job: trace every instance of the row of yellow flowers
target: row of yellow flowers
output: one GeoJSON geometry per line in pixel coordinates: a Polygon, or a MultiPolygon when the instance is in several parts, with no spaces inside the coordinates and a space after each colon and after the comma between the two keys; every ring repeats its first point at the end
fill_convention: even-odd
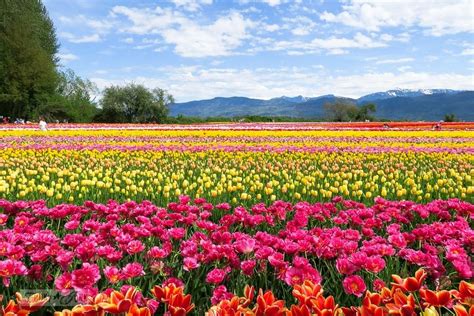
{"type": "Polygon", "coordinates": [[[193,152],[185,151],[57,150],[40,150],[7,148],[0,153],[0,196],[11,200],[47,198],[55,202],[62,201],[77,202],[89,199],[105,202],[108,198],[123,200],[130,198],[135,200],[146,199],[157,201],[169,201],[183,194],[231,202],[246,200],[253,202],[283,199],[291,201],[302,200],[328,200],[337,195],[360,200],[381,196],[390,199],[409,199],[417,201],[427,201],[438,198],[444,199],[454,197],[465,199],[472,197],[474,171],[472,167],[472,155],[468,153],[463,154],[411,152],[378,153],[328,152],[301,153],[297,152],[254,152],[240,151],[236,152],[216,151],[193,152]]]}

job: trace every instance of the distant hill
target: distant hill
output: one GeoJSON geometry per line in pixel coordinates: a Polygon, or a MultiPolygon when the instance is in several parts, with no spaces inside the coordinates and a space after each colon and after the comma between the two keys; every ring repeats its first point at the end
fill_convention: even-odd
{"type": "Polygon", "coordinates": [[[267,100],[238,97],[217,97],[212,99],[173,104],[170,108],[171,116],[217,117],[215,116],[229,117],[255,115],[262,116],[283,116],[305,118],[324,118],[323,104],[340,100],[350,101],[360,105],[368,103],[375,103],[377,107],[376,117],[397,120],[405,119],[414,120],[442,120],[446,114],[455,114],[459,119],[467,121],[474,121],[474,91],[460,91],[444,89],[417,90],[397,89],[384,92],[379,92],[363,96],[357,99],[346,98],[333,95],[325,95],[317,97],[305,97],[301,96],[293,97],[284,96],[267,100]]]}
{"type": "Polygon", "coordinates": [[[474,91],[463,91],[465,92],[451,93],[446,94],[444,93],[416,96],[417,97],[396,97],[373,101],[377,106],[376,116],[386,118],[397,120],[401,119],[420,120],[438,120],[443,119],[446,114],[452,113],[456,115],[459,119],[467,121],[474,121],[474,91]]]}

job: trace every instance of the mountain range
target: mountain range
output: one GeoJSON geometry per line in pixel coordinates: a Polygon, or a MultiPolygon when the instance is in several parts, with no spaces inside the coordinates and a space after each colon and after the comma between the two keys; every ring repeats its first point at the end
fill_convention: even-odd
{"type": "Polygon", "coordinates": [[[442,120],[446,114],[453,114],[462,121],[474,121],[474,91],[464,91],[444,89],[424,89],[418,90],[398,89],[369,94],[356,99],[332,95],[332,94],[315,97],[306,97],[302,96],[290,97],[284,96],[267,100],[242,97],[218,97],[211,99],[177,103],[170,106],[170,116],[217,117],[232,117],[256,115],[261,116],[282,116],[302,118],[324,118],[324,104],[339,101],[347,101],[359,105],[370,103],[376,104],[377,108],[375,115],[378,118],[397,120],[429,120],[433,121],[442,120]]]}

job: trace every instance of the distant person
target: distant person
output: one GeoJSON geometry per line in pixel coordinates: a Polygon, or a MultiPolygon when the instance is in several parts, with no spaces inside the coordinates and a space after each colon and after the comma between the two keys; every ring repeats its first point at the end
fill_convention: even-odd
{"type": "Polygon", "coordinates": [[[390,129],[390,128],[389,124],[385,123],[383,126],[384,129],[390,129]]]}
{"type": "Polygon", "coordinates": [[[47,128],[47,124],[44,118],[42,117],[40,117],[39,126],[39,127],[41,131],[45,131],[49,130],[47,128]]]}

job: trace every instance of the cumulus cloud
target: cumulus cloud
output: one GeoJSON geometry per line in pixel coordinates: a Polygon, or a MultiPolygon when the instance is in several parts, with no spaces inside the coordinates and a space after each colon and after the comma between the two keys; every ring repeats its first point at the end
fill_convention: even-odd
{"type": "Polygon", "coordinates": [[[100,42],[101,38],[99,34],[94,34],[79,36],[72,34],[68,32],[63,32],[59,34],[60,36],[61,37],[67,40],[72,43],[93,43],[100,42]]]}
{"type": "Polygon", "coordinates": [[[269,6],[273,6],[272,7],[280,5],[283,2],[280,0],[263,0],[261,1],[269,5],[269,6]]]}
{"type": "Polygon", "coordinates": [[[220,18],[213,23],[209,25],[202,26],[192,22],[181,24],[179,28],[170,28],[162,32],[163,37],[167,43],[175,45],[175,52],[184,57],[196,57],[219,56],[223,56],[232,54],[233,50],[240,46],[244,38],[248,37],[247,31],[249,27],[252,27],[253,23],[237,13],[233,13],[229,15],[220,18]]]}
{"type": "Polygon", "coordinates": [[[179,8],[183,8],[185,10],[190,11],[192,12],[197,11],[202,8],[200,7],[203,5],[210,5],[214,2],[211,0],[170,0],[179,8]]]}
{"type": "Polygon", "coordinates": [[[305,16],[299,16],[295,17],[284,17],[282,20],[286,23],[285,28],[291,29],[290,30],[293,35],[300,36],[307,35],[311,33],[316,26],[316,23],[311,19],[305,16]]]}
{"type": "Polygon", "coordinates": [[[407,57],[405,58],[390,59],[378,60],[374,63],[376,64],[393,64],[406,63],[414,61],[414,58],[407,57]]]}
{"type": "Polygon", "coordinates": [[[349,53],[349,49],[364,49],[386,47],[388,42],[367,36],[361,33],[357,33],[352,37],[339,37],[333,36],[326,38],[315,38],[311,40],[299,41],[301,40],[282,40],[278,41],[271,39],[267,39],[267,41],[259,41],[260,45],[250,50],[250,52],[269,51],[284,51],[291,55],[295,55],[316,54],[324,51],[325,52],[332,55],[337,55],[349,53]]]}
{"type": "Polygon", "coordinates": [[[77,60],[80,58],[76,55],[71,53],[59,53],[55,55],[62,61],[62,62],[67,63],[71,61],[77,60]]]}
{"type": "Polygon", "coordinates": [[[467,48],[463,50],[462,49],[461,55],[474,55],[474,48],[467,48]]]}
{"type": "Polygon", "coordinates": [[[474,32],[472,11],[474,10],[474,3],[470,0],[447,0],[439,1],[419,0],[415,1],[409,0],[394,0],[390,1],[370,0],[349,0],[346,4],[342,5],[342,11],[336,14],[331,12],[325,11],[320,15],[321,19],[328,22],[339,23],[349,26],[370,31],[379,31],[383,28],[388,27],[408,27],[417,26],[423,28],[429,35],[439,36],[447,34],[454,34],[464,32],[474,32]]]}
{"type": "Polygon", "coordinates": [[[63,32],[59,33],[60,36],[70,42],[75,43],[94,43],[102,41],[104,35],[108,34],[114,25],[113,21],[106,19],[99,20],[87,17],[83,15],[78,15],[73,17],[69,17],[63,16],[59,17],[59,21],[64,25],[72,29],[74,29],[75,33],[67,32],[63,32]],[[86,32],[90,34],[77,34],[80,32],[86,32]]]}
{"type": "Polygon", "coordinates": [[[283,95],[294,95],[317,96],[332,93],[343,96],[356,97],[375,92],[388,90],[397,87],[416,89],[445,88],[474,90],[472,76],[453,73],[440,73],[418,72],[409,71],[409,68],[400,69],[396,72],[373,72],[350,75],[345,74],[335,75],[328,72],[323,68],[288,67],[247,69],[225,68],[206,68],[199,66],[188,66],[184,67],[166,67],[159,70],[160,75],[147,77],[137,76],[118,80],[111,78],[105,78],[97,77],[92,79],[101,89],[111,84],[124,84],[131,81],[138,83],[142,83],[151,88],[157,86],[169,90],[176,98],[178,102],[200,99],[212,98],[218,96],[244,96],[267,99],[283,95]]]}
{"type": "Polygon", "coordinates": [[[163,9],[158,7],[153,10],[148,9],[130,8],[121,6],[113,7],[112,13],[118,15],[124,15],[132,24],[122,28],[122,31],[141,35],[148,34],[156,34],[161,36],[166,44],[174,45],[174,51],[178,54],[184,57],[196,57],[223,56],[230,55],[237,48],[241,45],[243,40],[248,37],[248,30],[256,25],[252,21],[243,17],[240,13],[234,12],[219,18],[209,24],[202,25],[171,9],[163,9]]]}

